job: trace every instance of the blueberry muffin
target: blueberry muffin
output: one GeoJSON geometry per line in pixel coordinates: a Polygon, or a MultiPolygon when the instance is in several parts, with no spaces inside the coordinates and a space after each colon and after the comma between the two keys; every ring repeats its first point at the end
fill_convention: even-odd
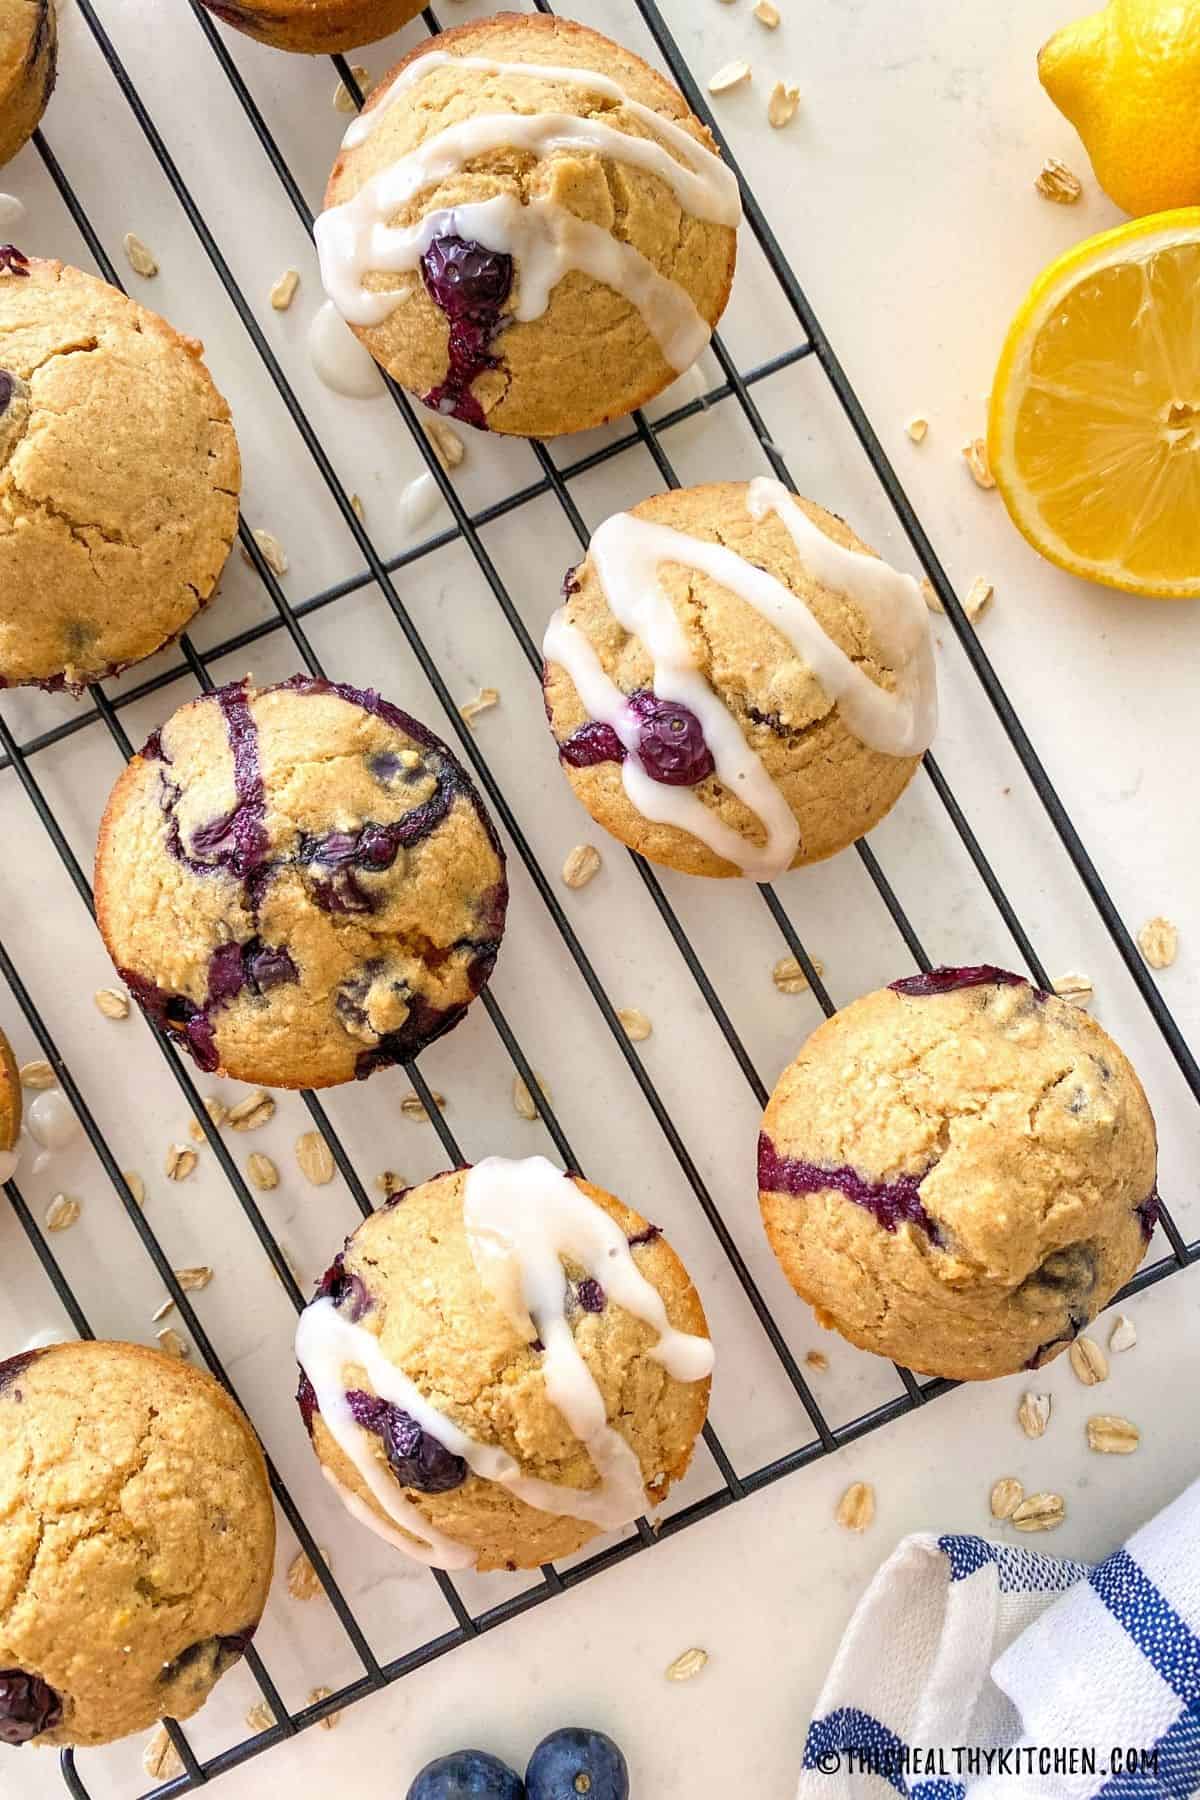
{"type": "Polygon", "coordinates": [[[936,690],[927,610],[914,580],[889,568],[840,520],[773,481],[707,485],[660,495],[606,521],[593,535],[588,556],[566,579],[563,603],[545,636],[545,702],[562,765],[577,796],[600,825],[642,855],[688,874],[773,879],[789,868],[827,858],[873,827],[902,794],[936,728],[936,690]]]}
{"type": "Polygon", "coordinates": [[[16,1144],[22,1121],[22,1094],[18,1065],[7,1036],[0,1029],[0,1153],[12,1152],[16,1144]]]}
{"type": "Polygon", "coordinates": [[[0,165],[8,162],[23,146],[35,130],[45,110],[54,87],[57,63],[57,36],[55,0],[0,0],[0,165]]]}
{"type": "Polygon", "coordinates": [[[240,461],[230,414],[201,359],[202,347],[106,283],[59,262],[28,259],[10,247],[0,253],[0,685],[31,684],[74,690],[138,661],[180,633],[213,592],[237,528],[240,461]]]}
{"type": "Polygon", "coordinates": [[[321,1088],[409,1058],[459,1022],[491,973],[504,927],[507,899],[504,856],[493,829],[460,764],[432,733],[375,693],[299,675],[267,689],[235,683],[184,706],[156,733],[118,779],[101,823],[95,884],[98,923],[119,974],[152,1019],[188,1048],[200,1068],[268,1086],[321,1088]]]}
{"type": "Polygon", "coordinates": [[[430,406],[476,427],[539,438],[595,427],[649,401],[697,359],[727,303],[734,268],[740,200],[736,181],[677,91],[638,57],[581,24],[539,13],[504,13],[452,29],[416,49],[385,78],[349,129],[329,182],[317,236],[323,281],[333,303],[386,371],[430,406]]]}
{"type": "Polygon", "coordinates": [[[781,1078],[767,1108],[759,1145],[760,1204],[769,1241],[794,1288],[811,1303],[821,1324],[838,1330],[853,1343],[927,1374],[978,1380],[1040,1367],[1064,1350],[1138,1267],[1157,1218],[1155,1126],[1143,1089],[1123,1053],[1087,1013],[1001,969],[938,969],[867,995],[819,1027],[781,1078]]]}
{"type": "Polygon", "coordinates": [[[322,1468],[355,1518],[416,1559],[440,1568],[530,1568],[576,1551],[599,1531],[619,1529],[662,1500],[687,1466],[706,1415],[712,1357],[702,1305],[683,1266],[657,1229],[605,1192],[539,1158],[513,1162],[492,1158],[393,1196],[351,1236],[302,1316],[297,1335],[300,1410],[322,1468]]]}
{"type": "Polygon", "coordinates": [[[421,0],[235,0],[200,0],[211,14],[258,40],[281,50],[318,54],[332,54],[380,39],[412,20],[421,12],[421,0]]]}
{"type": "Polygon", "coordinates": [[[96,1745],[145,1729],[164,1714],[184,1720],[201,1706],[219,1677],[244,1654],[266,1604],[274,1557],[274,1516],[264,1458],[250,1423],[211,1377],[157,1351],[123,1343],[83,1342],[54,1345],[0,1362],[0,1744],[96,1745]]]}

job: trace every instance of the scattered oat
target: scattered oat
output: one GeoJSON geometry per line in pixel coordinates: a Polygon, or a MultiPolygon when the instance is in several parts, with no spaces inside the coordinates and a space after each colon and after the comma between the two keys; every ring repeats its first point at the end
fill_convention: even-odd
{"type": "Polygon", "coordinates": [[[920,444],[925,440],[929,430],[929,421],[924,415],[913,415],[905,422],[905,430],[909,438],[915,443],[920,444]]]}
{"type": "Polygon", "coordinates": [[[646,1014],[635,1008],[622,1008],[617,1010],[617,1017],[627,1038],[634,1042],[640,1042],[649,1038],[653,1030],[652,1022],[646,1014]]]}
{"type": "Polygon", "coordinates": [[[1176,958],[1178,947],[1178,929],[1172,922],[1164,917],[1158,916],[1150,920],[1139,929],[1137,936],[1139,945],[1146,961],[1153,969],[1160,970],[1170,966],[1176,958]]]}
{"type": "MultiPolygon", "coordinates": [[[[407,1118],[419,1121],[427,1120],[429,1116],[425,1103],[416,1092],[410,1092],[404,1096],[400,1103],[400,1110],[407,1118]]],[[[437,1110],[444,1110],[446,1103],[445,1096],[433,1091],[431,1096],[437,1110]]]]}
{"type": "Polygon", "coordinates": [[[1078,201],[1082,194],[1082,184],[1068,166],[1056,157],[1047,157],[1034,183],[1036,190],[1045,198],[1059,204],[1072,204],[1078,201]]]}
{"type": "Polygon", "coordinates": [[[985,439],[978,437],[963,445],[961,453],[973,478],[978,486],[987,490],[994,489],[996,484],[990,469],[985,439]]]}
{"type": "Polygon", "coordinates": [[[1054,1529],[1063,1523],[1066,1515],[1065,1501],[1061,1495],[1043,1492],[1028,1497],[1019,1504],[1011,1515],[1011,1522],[1022,1532],[1040,1532],[1054,1529]]]}
{"type": "Polygon", "coordinates": [[[1082,1009],[1088,1009],[1094,996],[1094,986],[1087,976],[1077,972],[1071,972],[1053,980],[1053,990],[1055,994],[1082,1009]]]}
{"type": "Polygon", "coordinates": [[[990,1508],[992,1516],[1001,1520],[1011,1519],[1024,1497],[1024,1489],[1020,1481],[1012,1477],[1004,1477],[997,1480],[992,1487],[990,1497],[990,1508]]]}
{"type": "Polygon", "coordinates": [[[132,231],[125,234],[123,241],[126,256],[135,273],[145,278],[153,278],[158,274],[159,266],[153,254],[142,240],[132,231]]]}
{"type": "Polygon", "coordinates": [[[835,1520],[847,1530],[858,1533],[865,1531],[872,1522],[875,1514],[875,1497],[873,1488],[869,1483],[857,1482],[849,1487],[842,1496],[835,1510],[835,1520]]]}
{"type": "Polygon", "coordinates": [[[702,1648],[694,1647],[686,1650],[671,1662],[665,1670],[665,1675],[668,1680],[674,1682],[685,1682],[691,1680],[703,1670],[709,1660],[708,1653],[702,1648]]]}
{"type": "Polygon", "coordinates": [[[253,1187],[260,1191],[270,1191],[278,1187],[280,1178],[277,1166],[270,1157],[260,1152],[254,1152],[248,1158],[246,1168],[248,1177],[253,1187]]]}
{"type": "MultiPolygon", "coordinates": [[[[538,1110],[528,1086],[518,1073],[514,1078],[512,1089],[512,1099],[514,1108],[520,1117],[529,1121],[535,1121],[539,1116],[538,1110]]],[[[549,1090],[547,1084],[541,1074],[534,1070],[536,1083],[543,1097],[549,1100],[549,1090]]]]}
{"type": "Polygon", "coordinates": [[[590,882],[599,871],[602,865],[601,853],[591,844],[579,844],[572,849],[565,860],[562,872],[563,881],[569,888],[578,889],[590,882]]]}
{"type": "Polygon", "coordinates": [[[795,116],[800,104],[800,90],[798,85],[779,81],[774,86],[767,102],[767,118],[771,127],[778,130],[787,126],[795,116]]]}
{"type": "Polygon", "coordinates": [[[159,1724],[143,1745],[142,1765],[145,1772],[153,1779],[160,1782],[172,1780],[184,1774],[184,1766],[164,1726],[159,1724]]]}
{"type": "Polygon", "coordinates": [[[1117,1317],[1108,1341],[1108,1347],[1111,1352],[1118,1354],[1131,1350],[1137,1343],[1137,1329],[1134,1321],[1131,1317],[1122,1314],[1117,1317]]]}
{"type": "Polygon", "coordinates": [[[129,1016],[130,1004],[128,996],[118,990],[110,988],[103,988],[96,991],[94,998],[95,1003],[100,1012],[111,1021],[123,1020],[129,1016]]]}
{"type": "Polygon", "coordinates": [[[46,1059],[36,1059],[22,1064],[19,1070],[19,1077],[22,1087],[32,1091],[44,1091],[57,1085],[57,1078],[51,1065],[46,1059]]]}
{"type": "Polygon", "coordinates": [[[1020,1401],[1017,1414],[1018,1421],[1026,1436],[1030,1438],[1040,1438],[1045,1434],[1051,1414],[1052,1406],[1052,1398],[1051,1394],[1026,1392],[1020,1401]]]}
{"type": "MultiPolygon", "coordinates": [[[[286,1582],[289,1594],[298,1601],[308,1601],[324,1593],[324,1589],[313,1565],[305,1552],[300,1549],[287,1569],[286,1582]]],[[[326,1565],[330,1566],[330,1556],[327,1549],[320,1547],[320,1554],[326,1565]]]]}
{"type": "Polygon", "coordinates": [[[303,1134],[296,1140],[295,1149],[297,1161],[303,1174],[313,1185],[324,1185],[332,1180],[335,1172],[334,1158],[328,1144],[320,1132],[314,1130],[303,1134]]]}
{"type": "Polygon", "coordinates": [[[228,1117],[229,1109],[218,1097],[209,1095],[203,1098],[203,1105],[210,1119],[216,1128],[221,1129],[228,1117]]]}
{"type": "Polygon", "coordinates": [[[963,608],[969,620],[974,623],[988,607],[994,596],[994,587],[982,577],[976,577],[964,598],[963,608]]]}
{"type": "MultiPolygon", "coordinates": [[[[339,80],[333,92],[332,103],[337,111],[347,114],[353,114],[358,111],[359,103],[343,80],[339,80]]],[[[363,65],[350,64],[350,73],[360,92],[364,92],[369,81],[369,72],[363,65]]]]}
{"type": "Polygon", "coordinates": [[[708,83],[708,91],[713,94],[720,94],[751,78],[751,69],[749,63],[743,59],[738,59],[725,65],[712,76],[708,83]]]}
{"type": "Polygon", "coordinates": [[[66,1230],[76,1223],[81,1214],[81,1204],[77,1198],[60,1193],[54,1197],[49,1204],[45,1217],[45,1223],[47,1231],[56,1232],[66,1230]]]}
{"type": "Polygon", "coordinates": [[[826,1372],[829,1367],[829,1359],[823,1351],[811,1350],[805,1356],[805,1365],[818,1372],[826,1372]]]}
{"type": "Polygon", "coordinates": [[[921,592],[928,610],[935,614],[944,614],[944,608],[933,584],[927,577],[923,577],[921,583],[921,592]]]}
{"type": "Polygon", "coordinates": [[[1109,1370],[1107,1359],[1101,1347],[1091,1338],[1084,1336],[1075,1339],[1070,1346],[1069,1359],[1073,1370],[1080,1382],[1090,1387],[1108,1380],[1109,1370]]]}
{"type": "Polygon", "coordinates": [[[758,0],[753,9],[753,16],[768,29],[773,30],[777,28],[781,21],[781,15],[777,7],[769,0],[758,0]]]}
{"type": "Polygon", "coordinates": [[[271,1728],[276,1722],[274,1713],[267,1701],[264,1699],[257,1702],[248,1709],[245,1715],[246,1725],[255,1733],[263,1732],[271,1728]]]}
{"type": "Polygon", "coordinates": [[[499,691],[493,687],[480,688],[476,696],[460,705],[459,710],[462,717],[473,727],[474,720],[480,714],[499,704],[500,696],[499,691]]]}
{"type": "MultiPolygon", "coordinates": [[[[257,544],[268,567],[277,578],[287,574],[290,566],[288,557],[280,540],[272,533],[264,528],[254,528],[251,534],[257,544]]],[[[252,561],[243,549],[243,559],[253,567],[252,561]]]]}
{"type": "Polygon", "coordinates": [[[1102,1454],[1121,1455],[1133,1454],[1139,1448],[1141,1435],[1139,1430],[1129,1419],[1116,1415],[1094,1415],[1087,1420],[1086,1429],[1089,1449],[1102,1454]]]}
{"type": "Polygon", "coordinates": [[[193,1291],[203,1289],[211,1282],[213,1275],[212,1267],[204,1265],[177,1268],[174,1273],[179,1286],[185,1291],[193,1291]]]}
{"type": "MultiPolygon", "coordinates": [[[[315,1706],[332,1695],[333,1690],[327,1686],[318,1686],[309,1693],[306,1705],[315,1706]]],[[[340,1709],[324,1715],[318,1722],[319,1728],[326,1730],[333,1730],[340,1722],[342,1715],[340,1709]]]]}
{"type": "Polygon", "coordinates": [[[139,1209],[144,1208],[146,1197],[145,1185],[141,1177],[136,1171],[122,1171],[122,1177],[139,1209]]]}
{"type": "Polygon", "coordinates": [[[228,1110],[226,1121],[232,1130],[239,1131],[250,1131],[265,1125],[274,1116],[276,1104],[273,1098],[259,1088],[248,1095],[228,1110]]]}
{"type": "Polygon", "coordinates": [[[190,1358],[190,1349],[186,1341],[174,1327],[166,1327],[155,1333],[161,1351],[179,1360],[184,1360],[190,1358]]]}
{"type": "Polygon", "coordinates": [[[199,1146],[205,1145],[208,1140],[203,1127],[198,1119],[194,1117],[188,1122],[188,1133],[192,1141],[199,1146]]]}
{"type": "MultiPolygon", "coordinates": [[[[807,991],[809,987],[808,978],[796,957],[788,956],[779,960],[773,967],[772,976],[774,983],[778,990],[785,994],[792,995],[807,991]]],[[[818,960],[812,958],[812,965],[818,977],[822,978],[824,974],[824,964],[818,960]]]]}
{"type": "Polygon", "coordinates": [[[300,277],[298,271],[290,268],[276,280],[270,291],[270,303],[274,310],[286,311],[291,305],[299,285],[300,277]]]}
{"type": "Polygon", "coordinates": [[[194,1171],[198,1163],[195,1151],[182,1145],[172,1144],[168,1150],[164,1166],[167,1177],[172,1181],[181,1182],[187,1179],[194,1171]]]}
{"type": "Polygon", "coordinates": [[[350,494],[350,502],[351,508],[355,515],[361,523],[365,523],[365,508],[360,496],[356,493],[350,494]]]}
{"type": "Polygon", "coordinates": [[[422,421],[424,429],[442,469],[448,473],[462,464],[465,458],[466,446],[461,436],[441,417],[431,417],[422,421]]]}
{"type": "Polygon", "coordinates": [[[374,1180],[375,1189],[386,1197],[401,1191],[408,1185],[404,1176],[390,1169],[385,1169],[378,1174],[374,1180]]]}
{"type": "Polygon", "coordinates": [[[151,1316],[153,1323],[157,1324],[174,1310],[175,1302],[173,1298],[167,1297],[159,1306],[151,1316]]]}

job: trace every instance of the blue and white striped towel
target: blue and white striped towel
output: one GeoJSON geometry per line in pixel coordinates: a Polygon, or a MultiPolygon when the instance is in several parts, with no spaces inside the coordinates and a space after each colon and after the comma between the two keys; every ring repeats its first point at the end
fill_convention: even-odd
{"type": "Polygon", "coordinates": [[[918,1535],[906,1539],[875,1577],[846,1631],[809,1731],[796,1800],[1041,1800],[1179,1800],[1200,1792],[1200,1485],[1198,1481],[1118,1551],[1094,1568],[971,1537],[918,1535]],[[851,1771],[848,1751],[865,1751],[886,1774],[851,1771]],[[1015,1750],[1007,1769],[958,1752],[1015,1750]],[[1133,1772],[1113,1772],[1128,1750],[1150,1753],[1133,1772]],[[1041,1753],[1085,1751],[1064,1771],[1068,1758],[1041,1753]]]}

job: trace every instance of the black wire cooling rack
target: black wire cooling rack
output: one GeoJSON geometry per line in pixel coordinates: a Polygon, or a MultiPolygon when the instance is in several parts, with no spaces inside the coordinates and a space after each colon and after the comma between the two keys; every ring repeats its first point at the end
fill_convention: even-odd
{"type": "MultiPolygon", "coordinates": [[[[724,380],[703,394],[652,422],[633,414],[628,430],[600,448],[560,468],[537,443],[532,446],[541,478],[494,503],[470,513],[433,453],[412,402],[389,382],[390,395],[449,509],[453,525],[387,561],[381,558],[91,1],[76,0],[80,13],[364,560],[366,572],[290,604],[244,520],[239,542],[273,601],[274,615],[200,654],[185,636],[179,661],[112,699],[99,686],[69,720],[20,743],[0,716],[0,767],[14,772],[84,905],[92,911],[92,891],[33,771],[39,752],[100,720],[126,758],[133,752],[120,718],[123,708],[189,673],[204,692],[213,688],[209,664],[283,630],[312,674],[324,673],[305,628],[306,618],[359,588],[377,587],[457,733],[462,751],[520,859],[741,1286],[778,1361],[806,1411],[815,1436],[808,1443],[752,1471],[739,1475],[711,1426],[704,1433],[722,1485],[654,1526],[640,1519],[632,1536],[560,1570],[547,1565],[537,1585],[473,1615],[447,1574],[435,1571],[451,1622],[448,1629],[394,1660],[380,1663],[288,1490],[275,1467],[269,1471],[276,1500],[321,1582],[363,1673],[333,1693],[303,1709],[288,1709],[268,1670],[252,1645],[245,1659],[276,1722],[201,1762],[181,1728],[165,1721],[184,1773],[153,1790],[154,1800],[190,1791],[485,1632],[926,1403],[953,1384],[938,1380],[920,1383],[905,1369],[898,1397],[834,1428],[812,1394],[716,1203],[474,737],[462,718],[394,578],[407,567],[456,540],[465,545],[533,670],[540,670],[540,655],[481,539],[483,526],[552,493],[582,548],[588,532],[570,489],[575,479],[640,445],[652,459],[665,485],[679,485],[665,442],[673,428],[718,401],[735,400],[775,475],[792,488],[788,467],[768,433],[753,390],[761,381],[808,357],[816,360],[932,584],[977,678],[1094,907],[1197,1103],[1200,1102],[1200,1068],[1133,941],[964,612],[896,474],[753,193],[749,189],[654,0],[635,0],[654,45],[739,176],[747,220],[796,323],[797,341],[759,366],[741,371],[718,335],[712,348],[724,380]]],[[[0,969],[207,1368],[237,1394],[6,947],[0,942],[0,969]]],[[[205,1109],[187,1067],[161,1033],[155,1032],[165,1061],[283,1286],[297,1311],[306,1302],[285,1255],[205,1109]]],[[[934,757],[926,755],[924,771],[1031,977],[1050,986],[1045,968],[934,757]]],[[[757,1100],[768,1093],[686,932],[650,866],[632,860],[696,987],[757,1100]]],[[[308,232],[314,218],[284,157],[211,19],[191,0],[198,25],[244,111],[275,178],[308,232]]],[[[494,995],[486,989],[480,1001],[566,1166],[580,1168],[550,1100],[543,1091],[494,995]]],[[[7,1184],[8,1201],[77,1333],[93,1335],[81,1305],[15,1181],[7,1184]]],[[[40,132],[35,145],[99,269],[114,286],[122,284],[65,171],[40,132]]],[[[1167,1210],[1160,1220],[1170,1253],[1140,1270],[1126,1292],[1141,1290],[1200,1259],[1200,1241],[1186,1242],[1167,1210]]],[[[871,881],[916,963],[931,966],[919,937],[869,846],[855,847],[871,881]]],[[[760,897],[827,1016],[835,1009],[817,969],[771,886],[760,897]]],[[[370,1199],[320,1101],[302,1096],[362,1215],[370,1199]]],[[[464,1161],[457,1140],[415,1063],[406,1068],[444,1148],[455,1165],[464,1161]]],[[[76,1800],[89,1799],[70,1749],[62,1754],[62,1774],[76,1800]]],[[[361,104],[361,93],[344,58],[333,59],[349,92],[361,104]]],[[[431,34],[442,29],[432,10],[421,15],[431,34]]],[[[533,0],[539,11],[552,12],[548,0],[533,0]]]]}

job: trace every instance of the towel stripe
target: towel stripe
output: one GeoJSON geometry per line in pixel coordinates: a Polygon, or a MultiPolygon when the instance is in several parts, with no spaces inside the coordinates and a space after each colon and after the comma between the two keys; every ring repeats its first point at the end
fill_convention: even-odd
{"type": "Polygon", "coordinates": [[[1096,1794],[1095,1800],[1186,1800],[1200,1789],[1200,1713],[1194,1704],[1188,1708],[1158,1742],[1158,1771],[1124,1773],[1112,1777],[1096,1794]]]}
{"type": "Polygon", "coordinates": [[[1189,1706],[1200,1698],[1200,1640],[1125,1550],[1119,1550],[1090,1572],[1088,1579],[1095,1592],[1164,1681],[1189,1706]]]}
{"type": "Polygon", "coordinates": [[[806,1770],[819,1769],[820,1757],[827,1752],[851,1749],[864,1752],[879,1760],[879,1777],[907,1800],[908,1788],[902,1770],[906,1745],[900,1737],[871,1715],[857,1708],[838,1708],[821,1720],[814,1719],[810,1727],[804,1753],[803,1766],[806,1770]]]}

